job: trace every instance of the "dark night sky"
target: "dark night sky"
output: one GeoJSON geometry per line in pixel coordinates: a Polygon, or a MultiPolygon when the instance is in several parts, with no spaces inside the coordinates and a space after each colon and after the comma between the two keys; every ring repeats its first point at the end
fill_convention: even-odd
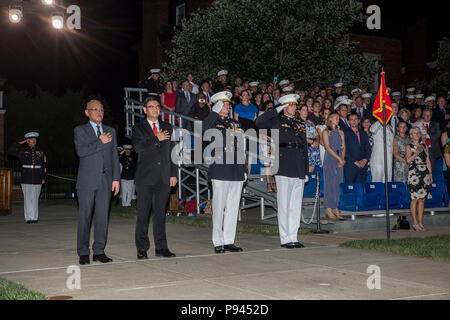
{"type": "MultiPolygon", "coordinates": [[[[49,16],[49,12],[42,9],[41,0],[24,0],[24,21],[18,25],[13,25],[8,21],[7,12],[10,0],[0,0],[0,10],[2,14],[0,21],[0,78],[9,78],[8,85],[20,89],[32,89],[36,84],[44,89],[59,93],[66,88],[78,90],[84,87],[89,94],[100,93],[118,114],[123,108],[123,86],[135,86],[138,80],[138,45],[140,38],[142,14],[141,15],[142,0],[64,0],[64,5],[76,4],[80,6],[82,11],[82,30],[76,34],[55,31],[48,22],[43,21],[38,16],[49,16]],[[40,13],[29,12],[34,2],[41,10],[40,13]]],[[[382,11],[382,30],[373,34],[402,38],[409,26],[419,19],[426,17],[432,22],[432,43],[437,49],[437,41],[448,34],[448,13],[442,8],[442,2],[429,1],[419,7],[407,1],[374,0],[365,2],[379,4],[382,11]]]]}
{"type": "Polygon", "coordinates": [[[72,4],[78,5],[81,9],[81,30],[74,34],[67,31],[55,31],[49,23],[40,18],[50,16],[50,12],[40,5],[40,0],[24,0],[24,13],[23,22],[17,25],[9,23],[7,13],[10,0],[0,0],[0,9],[2,13],[0,21],[0,78],[8,78],[8,86],[20,89],[32,89],[36,84],[45,90],[60,93],[66,88],[78,90],[84,87],[88,94],[100,94],[116,112],[121,112],[123,105],[123,87],[135,85],[138,80],[138,43],[140,39],[142,0],[63,0],[66,7],[72,4]],[[34,6],[39,8],[39,12],[32,12],[34,6]]]}

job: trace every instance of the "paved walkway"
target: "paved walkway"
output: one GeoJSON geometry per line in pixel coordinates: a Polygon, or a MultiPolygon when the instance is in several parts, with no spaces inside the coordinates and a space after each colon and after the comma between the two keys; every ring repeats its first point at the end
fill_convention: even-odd
{"type": "MultiPolygon", "coordinates": [[[[170,249],[177,254],[177,258],[167,259],[155,258],[152,246],[147,261],[136,261],[134,241],[134,219],[111,218],[106,253],[114,259],[113,263],[81,266],[81,290],[70,290],[66,288],[67,267],[78,263],[76,252],[76,208],[65,205],[41,204],[39,224],[24,224],[22,206],[14,204],[13,215],[0,217],[0,276],[22,284],[28,288],[42,292],[48,297],[65,295],[80,299],[314,299],[450,299],[450,263],[339,247],[339,243],[352,239],[383,238],[383,232],[363,232],[300,236],[306,248],[290,250],[279,247],[279,238],[244,234],[238,234],[236,243],[246,250],[241,253],[213,254],[210,229],[168,224],[167,232],[170,249]],[[381,269],[381,289],[369,290],[367,286],[367,267],[375,264],[381,269]]],[[[423,234],[406,231],[392,233],[393,238],[400,237],[450,233],[450,227],[437,227],[423,234]]]]}

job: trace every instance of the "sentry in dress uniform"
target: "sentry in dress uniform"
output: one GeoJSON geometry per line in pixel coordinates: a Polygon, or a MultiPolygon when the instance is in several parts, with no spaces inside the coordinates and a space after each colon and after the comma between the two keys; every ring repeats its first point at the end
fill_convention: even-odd
{"type": "Polygon", "coordinates": [[[9,154],[18,158],[22,164],[21,185],[24,196],[24,211],[25,221],[28,223],[38,223],[38,205],[42,184],[45,183],[46,175],[46,157],[44,153],[40,148],[36,147],[36,138],[40,135],[36,132],[30,132],[23,136],[27,139],[19,143],[15,143],[8,151],[9,154]]]}
{"type": "MultiPolygon", "coordinates": [[[[216,254],[227,251],[237,252],[243,249],[234,245],[238,214],[243,184],[246,179],[246,168],[245,164],[237,164],[237,153],[235,147],[228,151],[226,146],[223,150],[223,164],[216,163],[210,164],[208,172],[208,179],[212,181],[213,195],[212,203],[213,219],[213,232],[212,236],[216,254]],[[233,163],[227,163],[226,153],[234,152],[233,163]]],[[[203,121],[202,125],[203,131],[213,128],[220,130],[223,136],[223,143],[226,144],[227,134],[232,135],[236,132],[241,133],[242,131],[238,122],[229,117],[229,105],[231,100],[232,94],[224,91],[215,94],[211,97],[211,101],[214,105],[210,114],[203,121]]]]}
{"type": "Polygon", "coordinates": [[[164,91],[164,87],[160,80],[159,76],[160,72],[160,69],[150,69],[148,73],[148,78],[145,79],[140,82],[139,81],[138,87],[147,89],[149,95],[158,95],[163,93],[164,91]],[[158,77],[154,76],[152,75],[158,75],[158,77]]]}
{"type": "Polygon", "coordinates": [[[280,98],[280,106],[275,109],[267,111],[256,119],[256,125],[260,128],[279,130],[279,169],[276,174],[277,193],[278,221],[281,246],[288,248],[301,248],[304,246],[298,240],[297,236],[300,225],[302,206],[302,202],[304,187],[308,172],[308,157],[307,150],[306,131],[304,127],[295,117],[296,107],[298,103],[299,95],[295,94],[289,94],[280,98]],[[284,114],[281,117],[277,114],[283,110],[284,114]]]}
{"type": "Polygon", "coordinates": [[[134,179],[135,175],[136,167],[136,161],[132,153],[132,145],[123,145],[124,153],[120,157],[120,162],[122,166],[121,177],[121,190],[122,206],[125,207],[131,206],[131,201],[135,191],[134,179]]]}

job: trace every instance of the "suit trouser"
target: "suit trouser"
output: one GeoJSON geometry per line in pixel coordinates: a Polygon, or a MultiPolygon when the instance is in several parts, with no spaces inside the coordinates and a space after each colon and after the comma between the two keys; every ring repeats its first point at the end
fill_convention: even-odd
{"type": "Polygon", "coordinates": [[[361,169],[355,165],[353,164],[349,164],[344,166],[344,172],[345,182],[348,183],[365,183],[367,174],[367,165],[363,168],[361,169]]]}
{"type": "Polygon", "coordinates": [[[94,208],[94,242],[92,246],[93,252],[95,255],[104,254],[104,249],[106,245],[108,221],[108,216],[112,191],[112,187],[103,176],[101,187],[94,190],[82,188],[77,189],[79,208],[78,222],[77,243],[77,252],[79,256],[84,255],[89,255],[90,230],[93,210],[94,208]]]}
{"type": "Polygon", "coordinates": [[[297,236],[300,225],[302,207],[302,203],[305,179],[293,178],[282,176],[276,176],[277,192],[278,224],[281,244],[284,244],[292,242],[297,242],[298,240],[297,236]]]}
{"type": "Polygon", "coordinates": [[[21,184],[22,189],[24,197],[24,213],[25,221],[38,220],[38,210],[39,198],[42,186],[41,184],[37,185],[31,184],[21,184]]]}
{"type": "Polygon", "coordinates": [[[136,185],[137,199],[137,209],[138,213],[135,232],[135,240],[137,251],[147,251],[150,247],[150,243],[148,235],[149,224],[151,212],[153,208],[153,234],[156,250],[167,249],[166,229],[165,225],[166,209],[167,204],[170,193],[170,186],[165,184],[159,184],[155,185],[136,185]]]}
{"type": "Polygon", "coordinates": [[[121,190],[122,206],[126,207],[127,206],[131,206],[131,201],[135,190],[134,189],[134,180],[129,180],[121,179],[121,190]]]}
{"type": "Polygon", "coordinates": [[[213,230],[212,237],[214,246],[218,246],[234,244],[237,224],[237,218],[239,210],[243,181],[227,181],[212,179],[213,197],[212,201],[213,223],[213,230]]]}

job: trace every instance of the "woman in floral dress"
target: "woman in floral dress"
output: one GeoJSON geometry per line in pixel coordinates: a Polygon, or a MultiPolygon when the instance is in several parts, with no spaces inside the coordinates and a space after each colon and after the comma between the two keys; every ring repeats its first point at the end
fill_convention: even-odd
{"type": "Polygon", "coordinates": [[[432,183],[431,163],[430,162],[428,148],[421,140],[420,128],[414,127],[410,130],[411,143],[406,146],[406,158],[409,165],[408,180],[408,189],[411,200],[411,214],[413,221],[413,231],[425,231],[423,224],[424,204],[426,199],[431,199],[430,186],[432,183]]]}

